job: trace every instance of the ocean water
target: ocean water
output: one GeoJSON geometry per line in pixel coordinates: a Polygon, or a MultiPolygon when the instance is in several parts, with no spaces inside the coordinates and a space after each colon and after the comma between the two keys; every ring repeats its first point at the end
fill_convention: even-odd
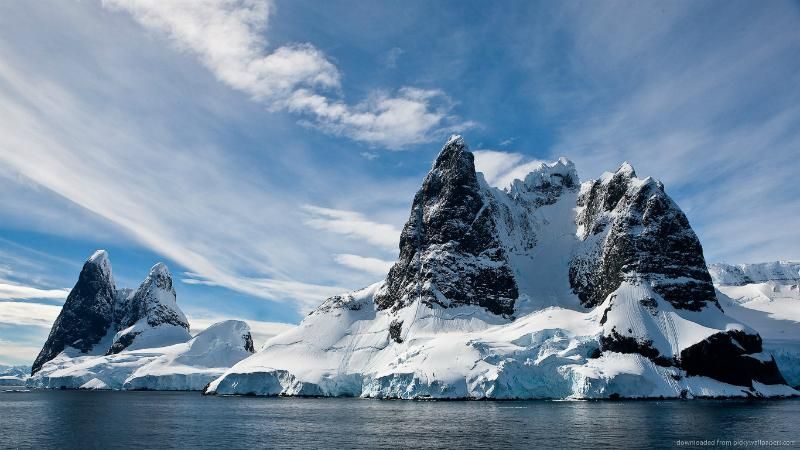
{"type": "Polygon", "coordinates": [[[710,443],[735,448],[800,448],[800,400],[654,401],[602,401],[580,402],[528,401],[499,402],[487,401],[395,401],[389,400],[231,397],[206,397],[194,392],[95,392],[61,391],[6,392],[0,389],[0,448],[215,448],[228,449],[249,448],[649,448],[707,448],[710,443]]]}

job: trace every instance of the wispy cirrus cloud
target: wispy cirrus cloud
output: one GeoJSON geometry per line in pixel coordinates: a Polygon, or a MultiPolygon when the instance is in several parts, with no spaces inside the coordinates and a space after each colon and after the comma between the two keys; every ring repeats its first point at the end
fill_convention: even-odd
{"type": "Polygon", "coordinates": [[[389,261],[376,258],[362,256],[350,254],[338,254],[334,256],[336,262],[343,265],[354,269],[372,274],[376,276],[385,276],[394,263],[394,261],[389,261]]]}
{"type": "Polygon", "coordinates": [[[12,283],[5,280],[0,279],[0,299],[53,299],[62,300],[66,298],[71,289],[44,289],[12,283]]]}
{"type": "Polygon", "coordinates": [[[165,34],[178,48],[195,54],[219,80],[263,103],[272,110],[286,110],[302,115],[304,123],[329,133],[369,144],[396,150],[412,144],[427,142],[448,132],[471,128],[473,123],[461,120],[451,114],[452,102],[441,90],[404,87],[395,90],[374,92],[367,100],[353,105],[341,99],[341,75],[338,68],[319,49],[308,43],[292,44],[270,49],[264,36],[274,4],[268,0],[208,0],[202,1],[104,0],[103,4],[112,9],[125,11],[146,28],[165,34]]]}
{"type": "MultiPolygon", "coordinates": [[[[104,239],[144,246],[196,275],[195,282],[224,287],[260,298],[291,304],[304,312],[329,296],[369,281],[365,275],[340,264],[316,265],[342,249],[321,250],[324,239],[297,225],[308,216],[297,208],[306,193],[286,190],[278,177],[301,177],[300,173],[314,168],[282,160],[283,154],[268,146],[257,162],[241,156],[232,159],[215,134],[219,120],[232,120],[232,112],[221,105],[213,86],[202,85],[202,95],[186,96],[179,92],[186,83],[181,64],[171,60],[172,52],[150,46],[137,25],[104,23],[90,4],[63,6],[71,22],[52,22],[50,32],[68,34],[80,44],[67,48],[96,63],[93,71],[83,72],[84,64],[71,56],[44,58],[34,52],[43,47],[34,45],[30,54],[10,45],[8,39],[0,40],[0,162],[3,167],[0,182],[5,193],[30,185],[28,198],[45,212],[72,209],[78,235],[97,243],[101,224],[104,239]],[[119,30],[113,43],[95,39],[96,34],[84,31],[86,23],[119,30]],[[149,64],[161,68],[165,74],[150,79],[136,71],[149,64]],[[179,101],[162,101],[176,94],[179,101]],[[308,247],[298,252],[300,240],[308,247]]],[[[3,211],[12,218],[23,226],[32,220],[22,207],[3,211]]],[[[48,231],[57,235],[62,231],[49,219],[48,231]]],[[[15,42],[29,42],[27,34],[15,42]]]]}
{"type": "Polygon", "coordinates": [[[303,223],[315,229],[342,235],[352,239],[361,239],[373,245],[392,251],[396,251],[399,245],[400,230],[393,225],[377,222],[370,220],[360,213],[353,211],[341,210],[310,205],[304,205],[303,210],[307,212],[309,216],[303,223]]]}
{"type": "MultiPolygon", "coordinates": [[[[19,326],[26,326],[41,327],[46,329],[50,328],[60,312],[61,306],[27,302],[0,301],[0,324],[19,326]]],[[[39,342],[40,346],[43,341],[39,342]]]]}

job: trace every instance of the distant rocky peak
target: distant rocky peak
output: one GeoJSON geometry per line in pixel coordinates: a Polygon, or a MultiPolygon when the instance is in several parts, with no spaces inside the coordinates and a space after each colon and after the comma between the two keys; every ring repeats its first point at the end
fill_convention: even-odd
{"type": "Polygon", "coordinates": [[[106,250],[102,249],[98,249],[88,258],[87,262],[91,262],[97,264],[110,265],[108,254],[106,250]]]}
{"type": "Polygon", "coordinates": [[[574,163],[563,156],[553,163],[542,163],[526,175],[523,180],[517,179],[504,191],[514,199],[530,203],[535,207],[555,203],[564,191],[576,191],[579,186],[579,178],[574,163]]]}
{"type": "Polygon", "coordinates": [[[567,158],[561,157],[557,161],[550,163],[542,163],[536,168],[527,174],[523,180],[518,179],[513,181],[509,190],[512,192],[516,190],[527,189],[527,190],[544,189],[548,189],[554,186],[561,186],[569,188],[574,188],[578,186],[578,175],[573,162],[567,158]]]}
{"type": "Polygon", "coordinates": [[[150,270],[147,276],[136,290],[128,296],[124,312],[119,319],[119,326],[123,328],[128,327],[143,319],[151,326],[157,326],[164,323],[180,326],[189,329],[188,322],[176,302],[176,294],[171,275],[166,265],[162,263],[157,263],[150,270]]]}
{"type": "Polygon", "coordinates": [[[157,262],[150,270],[147,277],[143,283],[144,284],[150,284],[158,288],[170,292],[175,295],[171,274],[166,265],[161,262],[157,262]]]}
{"type": "Polygon", "coordinates": [[[629,179],[638,177],[637,176],[634,168],[628,161],[624,161],[620,166],[615,173],[615,175],[623,177],[627,177],[629,179]]]}

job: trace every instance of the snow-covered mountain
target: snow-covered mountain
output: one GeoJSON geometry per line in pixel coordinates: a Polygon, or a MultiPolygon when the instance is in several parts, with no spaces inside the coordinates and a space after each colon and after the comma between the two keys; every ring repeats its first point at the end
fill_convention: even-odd
{"type": "Polygon", "coordinates": [[[684,214],[666,193],[663,184],[651,178],[640,179],[626,162],[617,171],[580,185],[573,163],[565,159],[543,165],[503,190],[490,187],[475,169],[472,155],[461,137],[454,136],[446,143],[416,195],[400,240],[400,255],[384,280],[361,290],[329,298],[297,327],[270,339],[259,352],[239,362],[208,386],[207,393],[274,395],[332,395],[405,398],[577,398],[732,396],[774,396],[798,394],[786,384],[771,355],[763,352],[761,339],[754,329],[725,314],[717,297],[697,238],[684,214]]]}
{"type": "Polygon", "coordinates": [[[25,384],[30,372],[30,367],[21,365],[0,365],[0,386],[20,386],[25,384]]]}
{"type": "Polygon", "coordinates": [[[800,263],[796,262],[779,261],[767,263],[734,265],[722,264],[711,264],[709,269],[715,285],[720,302],[727,314],[757,330],[762,337],[764,349],[773,355],[786,381],[793,386],[800,388],[800,263]]]}
{"type": "Polygon", "coordinates": [[[86,261],[76,284],[70,293],[33,367],[33,376],[27,381],[30,386],[51,388],[199,390],[234,364],[254,352],[249,326],[242,321],[226,321],[215,324],[194,337],[189,334],[189,323],[177,303],[171,275],[164,263],[154,265],[145,279],[137,289],[116,289],[107,252],[99,250],[86,261]]]}

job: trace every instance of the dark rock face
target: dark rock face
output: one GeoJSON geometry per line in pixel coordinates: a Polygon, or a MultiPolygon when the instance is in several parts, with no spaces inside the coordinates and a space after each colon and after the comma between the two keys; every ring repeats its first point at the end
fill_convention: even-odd
{"type": "Polygon", "coordinates": [[[132,332],[133,333],[128,333],[122,336],[114,342],[106,354],[106,355],[110,355],[119,353],[132,344],[135,339],[140,333],[132,332]]]}
{"type": "Polygon", "coordinates": [[[390,324],[389,328],[389,332],[390,338],[394,341],[398,343],[402,343],[403,341],[402,336],[401,338],[403,321],[401,320],[393,320],[390,324]]]}
{"type": "MultiPolygon", "coordinates": [[[[117,330],[123,330],[145,319],[148,326],[155,327],[166,324],[184,328],[188,331],[190,327],[185,317],[175,303],[176,294],[170,272],[163,263],[158,263],[151,268],[148,275],[136,291],[129,295],[115,310],[118,315],[115,319],[117,330]]],[[[131,345],[139,333],[132,332],[120,336],[112,345],[109,354],[118,353],[131,345]]]]}
{"type": "Polygon", "coordinates": [[[625,280],[635,282],[644,280],[651,283],[655,291],[677,308],[698,311],[710,304],[719,307],[703,255],[702,248],[685,215],[665,192],[662,184],[650,178],[643,180],[635,179],[634,169],[625,163],[609,180],[594,180],[588,189],[584,189],[578,199],[579,213],[576,220],[583,240],[591,245],[589,251],[574,258],[570,267],[570,284],[584,306],[593,307],[599,304],[625,280]]]}
{"type": "Polygon", "coordinates": [[[646,357],[658,365],[666,367],[676,365],[672,359],[664,356],[652,345],[652,341],[646,341],[642,342],[632,337],[619,334],[616,329],[612,329],[611,332],[600,337],[601,350],[605,351],[609,351],[621,353],[635,353],[646,357]]]}
{"type": "Polygon", "coordinates": [[[317,308],[309,313],[308,315],[326,313],[335,309],[348,309],[352,311],[356,311],[361,310],[364,305],[356,299],[352,293],[346,293],[348,294],[336,295],[327,299],[317,308]]]}
{"type": "Polygon", "coordinates": [[[63,307],[53,326],[46,342],[33,364],[31,373],[35,374],[46,362],[51,360],[68,346],[78,349],[85,353],[92,349],[107,333],[112,323],[112,314],[115,289],[110,266],[105,252],[98,252],[84,264],[77,282],[67,298],[63,307]]]}
{"type": "Polygon", "coordinates": [[[437,304],[444,307],[467,305],[480,305],[495,314],[509,316],[513,314],[515,301],[518,296],[518,290],[504,252],[496,236],[495,216],[489,203],[483,199],[475,170],[473,157],[461,138],[451,138],[442,150],[414,199],[410,216],[401,234],[399,259],[390,270],[384,288],[375,295],[375,301],[379,309],[400,308],[419,298],[427,305],[437,304]]]}
{"type": "Polygon", "coordinates": [[[171,275],[164,264],[158,263],[152,268],[147,277],[133,294],[127,300],[127,309],[122,316],[117,318],[120,330],[126,328],[146,317],[148,325],[155,327],[165,323],[189,329],[189,325],[184,316],[169,305],[161,301],[159,294],[163,293],[174,301],[176,296],[171,275]]]}
{"type": "Polygon", "coordinates": [[[254,345],[251,333],[249,333],[249,332],[242,336],[244,343],[244,349],[250,353],[255,353],[254,345]]]}
{"type": "Polygon", "coordinates": [[[690,375],[698,375],[707,376],[734,385],[752,387],[753,380],[769,385],[786,383],[778,368],[773,357],[768,361],[762,361],[747,355],[762,352],[762,345],[761,338],[757,335],[750,335],[738,330],[715,334],[703,341],[685,349],[681,353],[681,367],[690,375]]]}

